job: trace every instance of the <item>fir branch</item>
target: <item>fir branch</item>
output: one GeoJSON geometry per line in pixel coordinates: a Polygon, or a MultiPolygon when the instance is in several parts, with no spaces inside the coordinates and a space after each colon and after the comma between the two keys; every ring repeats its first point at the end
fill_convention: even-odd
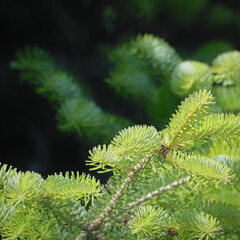
{"type": "Polygon", "coordinates": [[[71,75],[63,71],[56,70],[52,69],[52,71],[48,72],[39,73],[37,85],[38,87],[36,92],[41,95],[46,97],[47,98],[52,102],[56,102],[61,103],[65,100],[68,99],[74,99],[78,98],[83,97],[83,94],[81,89],[77,82],[77,80],[71,75]]]}
{"type": "Polygon", "coordinates": [[[155,196],[159,195],[184,184],[187,183],[190,179],[189,175],[188,177],[183,178],[172,183],[166,186],[162,187],[143,196],[137,200],[133,202],[127,204],[127,206],[122,210],[127,211],[129,211],[131,208],[131,213],[133,208],[134,209],[146,201],[155,197],[155,196]]]}
{"type": "Polygon", "coordinates": [[[174,218],[176,222],[179,237],[183,237],[185,236],[189,237],[186,239],[192,239],[196,238],[200,240],[204,239],[209,240],[207,239],[215,238],[220,234],[222,230],[222,226],[220,225],[218,220],[210,215],[203,212],[199,213],[195,211],[185,210],[180,210],[174,214],[174,218]]]}
{"type": "Polygon", "coordinates": [[[115,67],[111,70],[109,74],[109,78],[104,79],[118,94],[122,94],[125,97],[129,97],[135,100],[135,102],[140,103],[145,105],[150,99],[155,87],[156,87],[149,74],[144,62],[140,61],[136,55],[132,53],[129,45],[125,45],[116,48],[112,51],[109,57],[111,62],[115,63],[115,67]]]}
{"type": "Polygon", "coordinates": [[[67,200],[63,198],[54,199],[50,197],[45,197],[38,203],[40,204],[44,207],[46,211],[51,212],[56,219],[64,225],[66,225],[69,227],[74,227],[81,228],[84,224],[86,220],[86,215],[87,213],[85,207],[81,205],[79,201],[72,201],[72,199],[67,199],[67,200]]]}
{"type": "Polygon", "coordinates": [[[169,78],[172,73],[174,69],[181,61],[181,59],[176,52],[174,48],[173,48],[166,42],[164,40],[157,37],[151,34],[144,34],[143,36],[139,35],[138,35],[136,39],[132,41],[131,46],[132,44],[132,51],[138,53],[139,57],[143,59],[146,59],[150,64],[167,78],[169,78]]]}
{"type": "Polygon", "coordinates": [[[120,216],[122,212],[125,212],[124,215],[118,218],[117,222],[122,221],[124,221],[129,218],[129,215],[133,214],[133,213],[136,209],[138,207],[142,204],[149,200],[153,199],[153,198],[178,187],[183,185],[188,182],[189,182],[190,178],[189,175],[188,177],[182,178],[176,181],[175,181],[168,185],[161,187],[160,188],[140,197],[139,199],[129,203],[125,207],[121,209],[120,214],[120,216]]]}
{"type": "Polygon", "coordinates": [[[36,81],[36,74],[38,74],[42,72],[48,72],[55,67],[54,61],[49,54],[49,53],[38,47],[32,47],[34,48],[27,47],[22,51],[17,51],[16,55],[17,59],[17,61],[12,61],[10,65],[12,69],[15,69],[23,71],[25,73],[22,79],[23,80],[28,80],[32,81],[34,78],[36,81]]]}
{"type": "Polygon", "coordinates": [[[148,237],[155,237],[159,235],[166,227],[169,221],[169,216],[167,212],[161,208],[155,208],[151,206],[146,206],[148,207],[143,207],[137,210],[132,217],[130,221],[130,228],[132,229],[132,233],[138,233],[139,238],[142,239],[148,237]]]}
{"type": "Polygon", "coordinates": [[[58,127],[63,132],[76,130],[80,135],[84,135],[91,136],[101,133],[107,121],[107,119],[104,114],[102,110],[93,102],[86,99],[78,98],[72,98],[70,99],[66,99],[61,105],[58,110],[57,116],[59,123],[58,127]]]}
{"type": "Polygon", "coordinates": [[[103,188],[99,181],[89,175],[84,174],[80,175],[79,172],[73,173],[75,172],[68,173],[70,172],[66,172],[64,177],[62,173],[58,175],[56,174],[48,177],[46,181],[46,188],[45,195],[47,196],[51,196],[51,198],[56,199],[58,198],[63,199],[70,199],[74,201],[76,201],[80,199],[84,199],[86,205],[91,198],[93,202],[93,199],[101,194],[100,192],[103,188]]]}
{"type": "Polygon", "coordinates": [[[200,89],[210,89],[212,84],[212,80],[211,71],[208,65],[207,64],[195,61],[183,61],[176,67],[172,75],[171,76],[171,84],[172,90],[175,94],[179,96],[184,97],[193,92],[200,89]]]}
{"type": "Polygon", "coordinates": [[[124,127],[130,125],[130,121],[115,117],[105,112],[83,93],[82,89],[75,77],[63,71],[58,70],[58,66],[54,63],[54,59],[44,50],[36,47],[31,49],[28,46],[25,51],[17,53],[17,61],[13,61],[11,64],[12,69],[16,69],[21,71],[21,78],[26,81],[27,81],[35,86],[37,93],[46,97],[53,103],[58,112],[57,117],[60,123],[58,128],[62,131],[77,131],[80,135],[84,135],[96,141],[97,138],[103,137],[107,139],[124,127]]]}
{"type": "Polygon", "coordinates": [[[235,50],[236,51],[231,51],[223,53],[217,56],[213,61],[211,69],[214,74],[214,80],[217,84],[221,84],[224,86],[233,85],[237,84],[238,86],[240,83],[239,78],[240,80],[240,69],[239,65],[240,61],[240,52],[235,50]]]}
{"type": "Polygon", "coordinates": [[[213,93],[216,98],[216,102],[221,108],[223,112],[240,112],[240,86],[235,86],[225,87],[221,86],[223,87],[216,87],[213,89],[213,93]]]}
{"type": "Polygon", "coordinates": [[[137,165],[135,165],[134,169],[130,172],[128,176],[124,181],[119,189],[112,198],[108,205],[100,215],[99,217],[92,221],[92,223],[89,227],[89,230],[94,230],[98,229],[106,217],[111,214],[112,211],[114,207],[118,202],[124,193],[127,188],[129,187],[133,180],[144,166],[149,162],[151,161],[152,157],[152,155],[146,155],[146,157],[141,160],[137,165]]]}
{"type": "Polygon", "coordinates": [[[216,137],[218,138],[212,138],[211,140],[211,144],[206,148],[200,148],[201,155],[203,155],[211,158],[217,156],[225,156],[223,157],[234,159],[235,161],[239,161],[240,157],[240,137],[228,138],[220,137],[216,137]]]}
{"type": "Polygon", "coordinates": [[[228,72],[232,73],[235,72],[239,72],[240,70],[239,61],[240,63],[240,52],[235,50],[233,51],[231,51],[223,53],[217,56],[213,61],[212,71],[215,73],[223,74],[228,72]]]}
{"type": "Polygon", "coordinates": [[[172,117],[168,127],[164,131],[164,137],[163,142],[165,147],[170,148],[176,147],[178,145],[183,145],[188,142],[180,139],[187,134],[194,127],[199,127],[199,121],[205,117],[208,113],[209,106],[213,104],[213,98],[210,92],[202,91],[196,92],[192,94],[182,102],[175,114],[174,113],[172,117]]]}
{"type": "Polygon", "coordinates": [[[199,204],[199,206],[195,209],[198,209],[216,218],[220,221],[223,226],[226,226],[232,228],[238,229],[240,225],[240,212],[238,207],[230,205],[230,204],[219,202],[221,201],[215,202],[217,201],[209,202],[211,201],[206,201],[199,204]]]}
{"type": "Polygon", "coordinates": [[[233,114],[226,114],[220,113],[222,114],[212,114],[206,117],[201,121],[200,121],[198,126],[193,128],[192,132],[184,139],[184,141],[187,139],[196,139],[209,137],[213,136],[226,137],[236,137],[240,136],[240,117],[236,116],[233,114]]]}
{"type": "Polygon", "coordinates": [[[229,167],[225,165],[220,162],[214,161],[214,159],[209,158],[187,153],[180,151],[174,151],[168,155],[167,160],[168,161],[172,164],[184,170],[189,173],[194,175],[195,177],[199,177],[199,181],[202,178],[209,181],[213,181],[216,185],[217,186],[220,184],[231,184],[233,181],[235,177],[234,173],[232,171],[229,167]]]}
{"type": "Polygon", "coordinates": [[[140,158],[142,158],[150,152],[154,152],[154,150],[159,149],[161,145],[161,140],[160,136],[158,132],[155,128],[151,126],[141,125],[131,127],[121,130],[118,135],[114,137],[110,144],[107,147],[106,145],[95,147],[89,152],[90,154],[88,162],[88,165],[92,165],[94,170],[102,168],[106,171],[108,171],[107,165],[114,171],[124,170],[130,167],[138,162],[140,158]]]}
{"type": "Polygon", "coordinates": [[[7,166],[9,165],[0,163],[0,190],[1,192],[1,190],[7,183],[10,178],[15,175],[17,170],[16,168],[12,169],[12,166],[7,166]]]}
{"type": "Polygon", "coordinates": [[[2,197],[0,204],[0,226],[2,226],[4,222],[9,215],[10,214],[12,213],[13,209],[7,204],[6,200],[2,197]]]}
{"type": "Polygon", "coordinates": [[[1,234],[3,237],[3,239],[44,239],[48,240],[53,239],[58,239],[61,235],[64,237],[61,226],[59,225],[54,217],[43,209],[38,205],[31,206],[25,205],[21,205],[15,206],[13,213],[8,217],[1,228],[1,234]]]}
{"type": "Polygon", "coordinates": [[[39,174],[32,172],[27,171],[26,173],[19,172],[10,178],[9,180],[4,187],[4,194],[7,200],[10,204],[17,204],[23,202],[32,202],[40,200],[42,196],[44,193],[45,187],[45,183],[43,179],[39,174]]]}

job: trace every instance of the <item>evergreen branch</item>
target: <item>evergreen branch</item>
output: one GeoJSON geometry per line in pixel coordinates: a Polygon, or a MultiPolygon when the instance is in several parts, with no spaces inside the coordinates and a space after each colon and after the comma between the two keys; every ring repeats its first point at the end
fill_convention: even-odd
{"type": "Polygon", "coordinates": [[[115,166],[117,161],[116,161],[111,153],[111,152],[106,145],[101,146],[100,144],[99,146],[95,147],[91,150],[89,150],[89,155],[90,153],[89,159],[91,160],[86,160],[87,164],[88,165],[93,166],[90,170],[94,171],[92,170],[102,169],[102,172],[106,172],[114,170],[111,168],[110,167],[114,167],[115,166]],[[108,166],[110,166],[109,169],[108,166]]]}
{"type": "Polygon", "coordinates": [[[175,181],[168,185],[161,187],[160,188],[140,197],[139,199],[129,203],[125,207],[121,209],[121,212],[126,212],[124,215],[124,216],[119,217],[117,221],[124,221],[124,219],[128,218],[130,214],[133,214],[137,207],[149,200],[153,198],[178,187],[185,184],[185,183],[189,182],[190,178],[189,175],[188,177],[182,178],[176,181],[175,181]]]}
{"type": "Polygon", "coordinates": [[[234,180],[235,176],[231,169],[220,162],[214,161],[214,159],[192,154],[188,154],[180,151],[174,151],[167,156],[167,161],[176,166],[197,177],[203,178],[207,180],[215,182],[216,185],[223,184],[230,184],[234,180]]]}
{"type": "Polygon", "coordinates": [[[152,157],[152,155],[146,155],[134,168],[129,174],[122,184],[119,189],[112,198],[108,205],[100,215],[99,217],[92,221],[92,223],[89,228],[89,230],[93,230],[98,229],[106,217],[110,215],[114,208],[114,207],[118,202],[128,187],[129,187],[133,180],[144,166],[149,162],[151,161],[152,157]]]}
{"type": "Polygon", "coordinates": [[[110,72],[110,76],[105,80],[109,85],[115,89],[115,91],[123,96],[135,101],[141,108],[144,107],[151,121],[164,127],[170,115],[177,105],[177,97],[172,93],[168,82],[162,82],[166,79],[169,79],[175,67],[181,62],[181,58],[176,53],[174,49],[167,43],[164,40],[149,34],[142,35],[144,36],[139,35],[129,43],[119,47],[113,50],[110,55],[110,61],[114,63],[114,67],[110,72]],[[161,86],[159,86],[159,81],[161,81],[161,86]]]}
{"type": "Polygon", "coordinates": [[[238,229],[240,225],[240,212],[238,207],[225,203],[213,201],[213,202],[206,201],[199,204],[200,205],[196,208],[216,218],[220,221],[223,226],[232,227],[238,229]]]}
{"type": "Polygon", "coordinates": [[[239,183],[237,187],[234,185],[229,188],[225,189],[222,189],[218,190],[213,188],[206,191],[204,191],[204,199],[208,200],[210,202],[215,201],[225,204],[225,203],[229,205],[237,208],[240,209],[240,204],[239,200],[240,198],[239,183]]]}
{"type": "Polygon", "coordinates": [[[219,74],[239,72],[240,70],[239,61],[240,63],[240,52],[235,50],[236,51],[231,51],[223,53],[219,55],[213,60],[212,67],[212,71],[219,74]]]}
{"type": "Polygon", "coordinates": [[[38,82],[36,82],[36,83],[38,87],[36,92],[41,95],[46,97],[47,98],[52,102],[56,102],[61,103],[65,100],[68,99],[74,99],[82,97],[83,95],[82,91],[77,82],[72,75],[62,71],[52,69],[52,71],[48,72],[44,72],[38,76],[38,82]]]}
{"type": "Polygon", "coordinates": [[[199,92],[195,92],[192,94],[182,102],[175,114],[174,113],[172,117],[168,127],[164,131],[164,137],[163,141],[165,147],[170,148],[179,145],[183,145],[188,142],[180,139],[195,127],[199,127],[199,121],[205,117],[208,113],[209,106],[213,104],[213,98],[210,92],[200,90],[199,92]]]}
{"type": "Polygon", "coordinates": [[[199,90],[200,89],[210,89],[212,82],[211,71],[208,65],[204,63],[193,61],[183,61],[176,67],[172,75],[171,76],[171,86],[172,90],[175,94],[179,96],[184,97],[195,91],[199,90]]]}
{"type": "Polygon", "coordinates": [[[214,59],[212,65],[211,69],[214,74],[214,81],[218,84],[220,83],[224,86],[237,84],[238,86],[240,83],[240,69],[239,65],[240,59],[240,52],[238,51],[229,51],[231,52],[226,52],[219,55],[214,59]]]}
{"type": "Polygon", "coordinates": [[[226,73],[218,74],[214,74],[212,80],[213,78],[213,82],[219,85],[220,85],[220,84],[226,88],[227,87],[232,86],[236,84],[238,85],[240,84],[239,80],[240,76],[240,72],[232,73],[233,72],[228,73],[228,72],[226,73]]]}
{"type": "Polygon", "coordinates": [[[236,187],[239,183],[240,177],[240,161],[235,159],[232,157],[230,157],[222,155],[218,155],[218,156],[213,157],[214,160],[218,162],[219,162],[225,166],[226,166],[231,169],[231,170],[233,173],[235,177],[233,180],[233,182],[235,185],[236,187]]]}
{"type": "Polygon", "coordinates": [[[5,199],[2,197],[0,204],[0,227],[1,227],[6,219],[9,215],[10,214],[11,214],[13,209],[11,209],[10,205],[9,207],[5,199]]]}
{"type": "Polygon", "coordinates": [[[211,145],[207,147],[209,148],[204,149],[200,149],[202,150],[201,154],[211,158],[217,156],[225,156],[223,157],[234,159],[235,161],[239,161],[237,160],[240,159],[240,137],[230,138],[219,137],[217,138],[212,138],[211,141],[211,145]]]}
{"type": "Polygon", "coordinates": [[[138,159],[143,157],[150,152],[154,152],[154,150],[159,149],[161,145],[161,140],[158,132],[155,127],[151,126],[141,125],[130,127],[119,132],[119,135],[115,136],[112,140],[110,144],[109,148],[114,155],[115,159],[119,162],[124,163],[125,167],[129,163],[134,164],[138,162],[138,159]]]}
{"type": "Polygon", "coordinates": [[[89,157],[88,164],[94,166],[92,169],[98,169],[102,168],[107,172],[106,166],[110,166],[114,170],[123,170],[130,167],[138,162],[140,157],[141,158],[148,154],[148,153],[160,148],[161,144],[161,140],[160,136],[158,132],[154,127],[150,126],[140,126],[138,125],[121,130],[118,135],[114,137],[110,144],[108,146],[104,145],[103,147],[99,146],[98,147],[94,147],[92,151],[89,151],[90,155],[89,157]]]}
{"type": "Polygon", "coordinates": [[[216,101],[217,105],[219,105],[223,111],[224,112],[240,112],[240,86],[232,86],[228,87],[215,87],[213,91],[214,96],[216,97],[216,101]]]}
{"type": "Polygon", "coordinates": [[[25,215],[21,214],[18,213],[20,212],[15,212],[15,214],[9,219],[4,224],[1,229],[1,235],[2,235],[4,239],[20,239],[26,237],[30,239],[32,234],[32,233],[29,232],[33,232],[33,228],[29,229],[31,222],[33,222],[36,215],[34,217],[34,213],[31,209],[31,211],[25,215]]]}
{"type": "Polygon", "coordinates": [[[50,57],[49,53],[40,48],[36,47],[33,48],[27,47],[23,51],[19,51],[16,53],[17,59],[17,61],[12,61],[10,65],[12,69],[20,70],[25,72],[23,80],[29,80],[36,79],[36,73],[38,74],[39,73],[51,71],[55,67],[54,60],[50,57]]]}
{"type": "Polygon", "coordinates": [[[190,180],[189,176],[184,178],[183,178],[172,183],[166,186],[162,187],[143,196],[137,200],[133,202],[127,204],[127,206],[122,210],[127,211],[128,211],[130,208],[132,213],[132,209],[134,209],[146,201],[153,198],[154,197],[170,190],[182,185],[186,183],[190,180]]]}
{"type": "Polygon", "coordinates": [[[140,58],[140,59],[144,59],[150,62],[151,65],[164,76],[168,79],[172,73],[174,69],[181,61],[181,59],[177,54],[174,48],[173,48],[166,42],[164,40],[157,37],[151,34],[144,34],[143,36],[139,35],[138,35],[136,39],[131,42],[132,47],[132,51],[137,53],[140,58]]]}
{"type": "Polygon", "coordinates": [[[45,197],[41,200],[40,204],[42,204],[48,212],[51,212],[58,221],[69,226],[81,228],[83,226],[86,220],[86,208],[81,205],[78,201],[75,202],[71,199],[61,199],[59,198],[55,200],[55,199],[49,197],[45,197]]]}
{"type": "Polygon", "coordinates": [[[45,183],[43,179],[39,174],[32,172],[27,171],[26,173],[19,172],[10,178],[4,187],[4,194],[8,202],[13,205],[13,204],[17,204],[24,201],[25,202],[31,202],[40,200],[42,196],[44,193],[45,187],[45,183]]]}
{"type": "Polygon", "coordinates": [[[5,164],[0,163],[0,190],[1,191],[7,183],[10,178],[15,175],[17,170],[16,168],[12,169],[12,167],[5,164]]]}
{"type": "Polygon", "coordinates": [[[110,57],[110,61],[114,63],[115,67],[111,70],[109,78],[104,79],[118,94],[121,94],[125,97],[130,97],[136,100],[137,103],[146,104],[150,99],[155,87],[156,87],[149,74],[144,63],[138,59],[136,55],[132,53],[129,46],[125,45],[119,47],[112,51],[110,57]]]}
{"type": "Polygon", "coordinates": [[[21,71],[21,78],[34,85],[37,89],[37,93],[46,97],[52,102],[54,102],[54,107],[58,110],[59,129],[63,131],[76,131],[81,135],[85,135],[90,138],[96,140],[97,137],[104,137],[107,139],[124,127],[129,125],[131,121],[123,120],[121,117],[121,120],[105,112],[91,100],[86,97],[76,79],[71,75],[63,71],[59,71],[57,66],[54,61],[46,51],[36,47],[31,50],[28,46],[25,51],[17,53],[17,61],[11,62],[11,67],[21,71]]]}
{"type": "Polygon", "coordinates": [[[174,214],[174,218],[176,222],[178,231],[179,237],[182,237],[187,235],[188,239],[192,239],[196,238],[200,240],[204,239],[208,240],[206,239],[216,238],[217,235],[221,233],[222,227],[217,219],[208,214],[204,213],[203,212],[199,213],[195,211],[185,210],[181,210],[174,214]]]}
{"type": "Polygon", "coordinates": [[[153,238],[151,237],[158,236],[165,229],[169,221],[169,216],[167,212],[161,208],[157,208],[150,206],[146,206],[148,207],[143,207],[137,210],[132,217],[130,221],[130,226],[129,226],[131,229],[133,234],[138,233],[139,238],[142,239],[148,237],[153,238]]]}
{"type": "Polygon", "coordinates": [[[8,217],[1,228],[1,236],[5,239],[50,239],[57,239],[61,234],[64,238],[64,234],[61,232],[62,230],[60,225],[58,225],[55,218],[53,218],[51,214],[47,213],[41,208],[38,207],[38,205],[31,206],[25,205],[18,205],[14,210],[12,214],[8,217]]]}
{"type": "Polygon", "coordinates": [[[226,114],[220,113],[222,114],[212,114],[206,117],[201,121],[200,120],[199,125],[198,127],[194,127],[192,131],[189,135],[189,136],[184,139],[184,141],[187,139],[191,139],[204,138],[213,136],[228,137],[236,137],[240,136],[240,117],[236,116],[232,114],[226,114]]]}
{"type": "Polygon", "coordinates": [[[49,176],[46,181],[46,193],[45,191],[46,196],[50,196],[53,198],[70,199],[76,201],[83,198],[85,200],[85,204],[87,204],[89,200],[90,196],[93,202],[93,198],[100,195],[100,192],[103,188],[99,181],[89,175],[84,174],[80,175],[78,171],[75,175],[72,171],[71,174],[68,172],[66,172],[64,177],[62,173],[58,175],[56,174],[52,176],[49,176]]]}
{"type": "Polygon", "coordinates": [[[58,126],[61,131],[71,131],[75,130],[81,135],[85,134],[85,135],[89,136],[97,134],[103,129],[107,121],[104,115],[102,110],[93,102],[86,99],[76,98],[68,99],[64,101],[58,110],[58,114],[57,117],[59,121],[59,126],[58,126]]]}

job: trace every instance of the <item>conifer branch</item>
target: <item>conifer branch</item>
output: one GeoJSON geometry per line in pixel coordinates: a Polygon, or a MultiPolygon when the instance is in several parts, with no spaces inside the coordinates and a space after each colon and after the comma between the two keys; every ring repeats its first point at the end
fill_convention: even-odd
{"type": "Polygon", "coordinates": [[[114,208],[114,207],[118,202],[124,193],[127,188],[129,187],[133,180],[144,166],[151,161],[152,157],[153,156],[149,154],[140,161],[129,174],[127,178],[125,179],[123,183],[120,187],[119,189],[112,198],[108,205],[100,215],[97,219],[93,220],[91,225],[89,226],[88,230],[94,230],[98,229],[106,217],[109,216],[114,208]]]}
{"type": "Polygon", "coordinates": [[[55,64],[54,60],[47,52],[40,48],[36,47],[32,48],[26,47],[25,51],[19,52],[17,54],[17,61],[13,61],[11,64],[11,69],[16,69],[21,71],[21,79],[28,82],[36,87],[36,92],[41,95],[48,98],[54,105],[54,107],[57,111],[57,117],[59,121],[59,129],[62,131],[77,131],[79,135],[83,135],[94,140],[98,137],[109,139],[115,133],[124,127],[130,124],[129,120],[119,117],[113,115],[103,111],[96,103],[87,97],[79,83],[80,81],[75,79],[75,77],[59,69],[59,67],[55,64]]]}
{"type": "Polygon", "coordinates": [[[183,178],[172,183],[166,186],[162,187],[157,190],[151,192],[143,196],[137,200],[126,205],[128,206],[123,209],[123,210],[127,210],[131,209],[131,211],[135,208],[143,203],[148,200],[153,198],[154,197],[170,190],[182,185],[186,183],[190,180],[190,176],[183,178]]]}
{"type": "Polygon", "coordinates": [[[193,129],[192,134],[189,136],[192,138],[200,138],[212,136],[230,136],[232,137],[236,136],[240,136],[240,117],[236,116],[232,114],[212,114],[208,116],[200,123],[200,127],[198,128],[193,129]]]}
{"type": "MultiPolygon", "coordinates": [[[[214,110],[235,113],[240,110],[239,104],[240,82],[240,52],[236,51],[220,54],[213,62],[211,67],[206,64],[195,61],[182,61],[173,48],[163,40],[150,34],[136,37],[131,43],[115,50],[111,57],[115,65],[107,81],[117,92],[134,99],[142,106],[157,125],[163,124],[163,116],[168,119],[168,115],[163,112],[171,114],[179,99],[173,95],[184,96],[198,89],[205,89],[193,93],[186,98],[172,117],[167,128],[160,131],[151,126],[135,126],[124,129],[107,145],[99,146],[92,149],[88,162],[92,169],[104,172],[112,171],[113,175],[105,187],[89,175],[76,173],[56,174],[44,179],[38,174],[33,172],[19,172],[4,165],[0,169],[0,235],[6,239],[74,239],[78,240],[95,239],[101,240],[112,239],[189,239],[212,239],[223,233],[223,239],[229,239],[239,233],[240,219],[239,205],[240,157],[239,143],[240,135],[240,117],[232,114],[212,114],[209,110],[215,95],[218,106],[214,110]],[[157,203],[153,197],[160,196],[157,203]],[[206,89],[213,89],[213,95],[208,91],[206,89]],[[173,166],[165,168],[165,163],[173,166]],[[162,107],[164,101],[169,104],[162,107]],[[213,198],[217,201],[212,203],[213,198]]],[[[27,48],[25,52],[19,52],[17,61],[11,64],[12,68],[20,70],[22,78],[36,86],[37,92],[53,102],[58,112],[59,128],[63,131],[75,130],[88,137],[111,136],[128,123],[105,112],[91,100],[87,98],[73,76],[63,71],[59,71],[49,54],[38,48],[27,48]]]]}
{"type": "Polygon", "coordinates": [[[170,83],[172,88],[172,90],[175,94],[179,96],[184,97],[193,92],[199,89],[210,89],[210,88],[212,84],[212,79],[210,67],[207,64],[195,61],[183,61],[176,67],[172,75],[171,74],[171,79],[170,83]]]}
{"type": "Polygon", "coordinates": [[[119,217],[118,221],[122,221],[135,211],[136,207],[140,206],[142,204],[148,200],[149,200],[168,191],[178,187],[190,181],[190,176],[184,178],[183,178],[182,178],[176,181],[175,181],[168,185],[160,188],[145,195],[141,197],[137,200],[127,204],[127,206],[122,209],[122,212],[126,212],[124,215],[124,216],[119,217]]]}
{"type": "Polygon", "coordinates": [[[231,184],[235,176],[231,168],[220,162],[214,161],[214,159],[209,158],[197,155],[187,153],[179,151],[174,151],[168,155],[167,160],[174,165],[184,170],[189,173],[194,175],[196,177],[203,178],[206,180],[213,181],[216,185],[221,184],[231,184]]]}
{"type": "Polygon", "coordinates": [[[164,143],[165,147],[172,148],[178,145],[184,144],[185,142],[181,140],[181,137],[185,135],[195,126],[199,126],[199,120],[203,119],[208,114],[208,110],[209,106],[213,104],[213,98],[210,92],[202,91],[196,92],[190,95],[185,100],[180,106],[178,111],[174,114],[169,124],[169,127],[165,130],[165,134],[164,143]]]}

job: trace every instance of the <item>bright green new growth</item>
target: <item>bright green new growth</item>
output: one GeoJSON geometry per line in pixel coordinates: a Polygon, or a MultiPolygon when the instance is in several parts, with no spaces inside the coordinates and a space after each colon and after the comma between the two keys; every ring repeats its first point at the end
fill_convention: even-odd
{"type": "Polygon", "coordinates": [[[195,138],[190,137],[190,140],[187,136],[192,134],[192,130],[201,126],[200,121],[209,114],[209,108],[213,103],[213,97],[210,92],[204,91],[199,91],[191,95],[184,101],[176,112],[173,116],[170,122],[168,127],[164,131],[164,143],[168,148],[179,146],[180,147],[192,141],[195,138]]]}
{"type": "MultiPolygon", "coordinates": [[[[218,201],[218,205],[213,205],[211,211],[202,205],[193,211],[189,210],[191,204],[207,199],[207,191],[219,191],[227,187],[239,186],[239,161],[237,149],[233,150],[229,141],[234,141],[240,135],[239,128],[240,118],[233,115],[223,115],[211,114],[209,108],[213,103],[213,97],[209,91],[199,91],[189,96],[181,105],[177,113],[173,115],[168,127],[157,135],[153,127],[142,126],[132,127],[121,132],[109,145],[99,146],[90,151],[90,158],[89,163],[93,165],[94,169],[111,167],[116,175],[107,186],[108,191],[103,193],[104,198],[100,198],[95,201],[96,209],[91,209],[89,213],[92,219],[89,230],[97,230],[102,238],[106,239],[110,236],[117,239],[142,239],[146,238],[155,239],[208,239],[213,239],[229,231],[223,219],[231,219],[232,205],[225,205],[218,201]],[[145,159],[144,154],[149,160],[140,172],[136,173],[135,169],[139,168],[145,159]],[[181,211],[176,211],[174,201],[179,201],[184,196],[182,203],[178,202],[181,211]],[[225,153],[213,150],[218,147],[218,141],[222,141],[222,149],[225,153]],[[224,209],[217,216],[217,209],[220,205],[224,209]],[[132,185],[126,184],[130,180],[132,185]],[[120,225],[122,219],[124,226],[120,225]],[[194,193],[196,187],[198,191],[194,193]]],[[[239,222],[240,211],[236,208],[235,221],[239,222]]],[[[87,228],[84,235],[88,235],[87,228]]]]}
{"type": "Polygon", "coordinates": [[[76,201],[82,198],[84,198],[85,202],[88,203],[90,197],[91,197],[93,202],[93,198],[99,196],[103,186],[100,185],[100,182],[95,180],[95,178],[91,178],[90,175],[86,175],[84,174],[80,175],[78,171],[75,176],[74,172],[71,172],[71,176],[68,171],[67,173],[66,171],[65,178],[61,173],[58,175],[56,174],[47,178],[46,192],[47,196],[50,196],[56,199],[60,198],[61,199],[69,199],[69,197],[72,201],[76,201]]]}
{"type": "Polygon", "coordinates": [[[169,155],[167,159],[170,161],[172,161],[175,166],[180,168],[195,176],[196,177],[202,177],[213,180],[215,186],[217,186],[222,183],[227,184],[231,182],[234,178],[235,177],[230,167],[229,167],[213,158],[207,158],[205,157],[192,154],[188,154],[180,151],[176,151],[169,155]]]}
{"type": "Polygon", "coordinates": [[[127,168],[138,162],[142,158],[160,147],[161,143],[159,134],[154,127],[142,126],[134,126],[120,131],[118,136],[114,137],[110,144],[107,146],[105,145],[101,148],[100,146],[94,147],[92,151],[90,151],[89,164],[96,167],[91,170],[95,170],[100,168],[105,169],[106,166],[110,166],[112,170],[116,171],[123,168],[127,168]]]}
{"type": "MultiPolygon", "coordinates": [[[[99,196],[103,186],[95,178],[88,175],[76,173],[66,173],[65,176],[61,173],[50,176],[45,180],[38,174],[33,172],[25,172],[27,173],[17,172],[14,173],[10,168],[3,177],[1,174],[1,181],[5,176],[5,180],[1,192],[0,230],[3,239],[60,239],[64,238],[68,239],[73,237],[72,232],[72,228],[76,230],[81,221],[84,221],[85,215],[85,210],[83,206],[87,206],[89,200],[99,196]]],[[[1,172],[5,170],[5,165],[1,168],[1,172]]]]}
{"type": "Polygon", "coordinates": [[[132,233],[138,233],[140,239],[142,239],[146,237],[153,237],[161,234],[162,230],[167,227],[167,225],[169,221],[169,217],[167,212],[160,208],[156,209],[155,208],[151,206],[146,206],[148,207],[143,207],[137,210],[134,214],[134,215],[130,221],[130,228],[133,229],[132,233]]]}
{"type": "Polygon", "coordinates": [[[1,190],[0,230],[3,239],[47,239],[92,240],[99,239],[103,240],[112,239],[120,240],[131,239],[170,239],[175,240],[190,239],[219,239],[240,234],[240,203],[226,196],[239,196],[240,166],[240,153],[239,149],[240,129],[240,117],[233,114],[218,114],[210,112],[210,108],[214,103],[212,93],[204,90],[195,92],[183,101],[165,129],[159,131],[152,126],[134,126],[124,129],[107,145],[94,147],[90,152],[88,163],[101,172],[112,170],[113,175],[105,186],[89,175],[76,173],[56,174],[44,179],[38,174],[33,172],[19,172],[3,165],[0,171],[1,190]]]}
{"type": "Polygon", "coordinates": [[[33,172],[29,172],[23,173],[20,172],[18,173],[12,177],[10,179],[4,188],[4,195],[6,199],[9,203],[13,205],[16,204],[23,202],[34,201],[38,201],[44,193],[44,182],[42,178],[39,174],[33,172]]]}

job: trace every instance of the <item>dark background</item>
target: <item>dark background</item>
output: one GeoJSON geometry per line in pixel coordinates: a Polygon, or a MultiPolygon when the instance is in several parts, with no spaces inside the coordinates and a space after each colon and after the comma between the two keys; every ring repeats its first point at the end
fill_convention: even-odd
{"type": "Polygon", "coordinates": [[[10,164],[21,170],[34,170],[46,176],[55,172],[70,170],[77,171],[89,171],[83,162],[88,156],[88,150],[94,146],[92,142],[73,133],[60,133],[56,127],[57,123],[55,113],[47,99],[35,94],[34,88],[26,83],[21,83],[19,79],[19,72],[11,70],[9,66],[10,61],[15,59],[16,50],[22,49],[27,45],[32,46],[36,45],[45,49],[55,58],[58,63],[63,65],[77,76],[81,78],[89,88],[97,104],[103,109],[131,119],[137,123],[145,123],[143,119],[134,119],[136,111],[135,107],[116,95],[113,90],[108,87],[104,81],[107,76],[111,66],[105,54],[106,50],[121,42],[128,41],[139,33],[152,33],[164,39],[174,47],[183,58],[190,58],[198,46],[213,40],[223,40],[231,42],[236,50],[240,50],[240,9],[237,2],[233,0],[223,1],[200,0],[203,2],[192,0],[150,0],[106,1],[100,0],[96,1],[90,0],[70,1],[44,0],[40,1],[14,0],[0,0],[0,7],[1,40],[0,49],[0,131],[1,135],[0,146],[0,162],[10,164]]]}

